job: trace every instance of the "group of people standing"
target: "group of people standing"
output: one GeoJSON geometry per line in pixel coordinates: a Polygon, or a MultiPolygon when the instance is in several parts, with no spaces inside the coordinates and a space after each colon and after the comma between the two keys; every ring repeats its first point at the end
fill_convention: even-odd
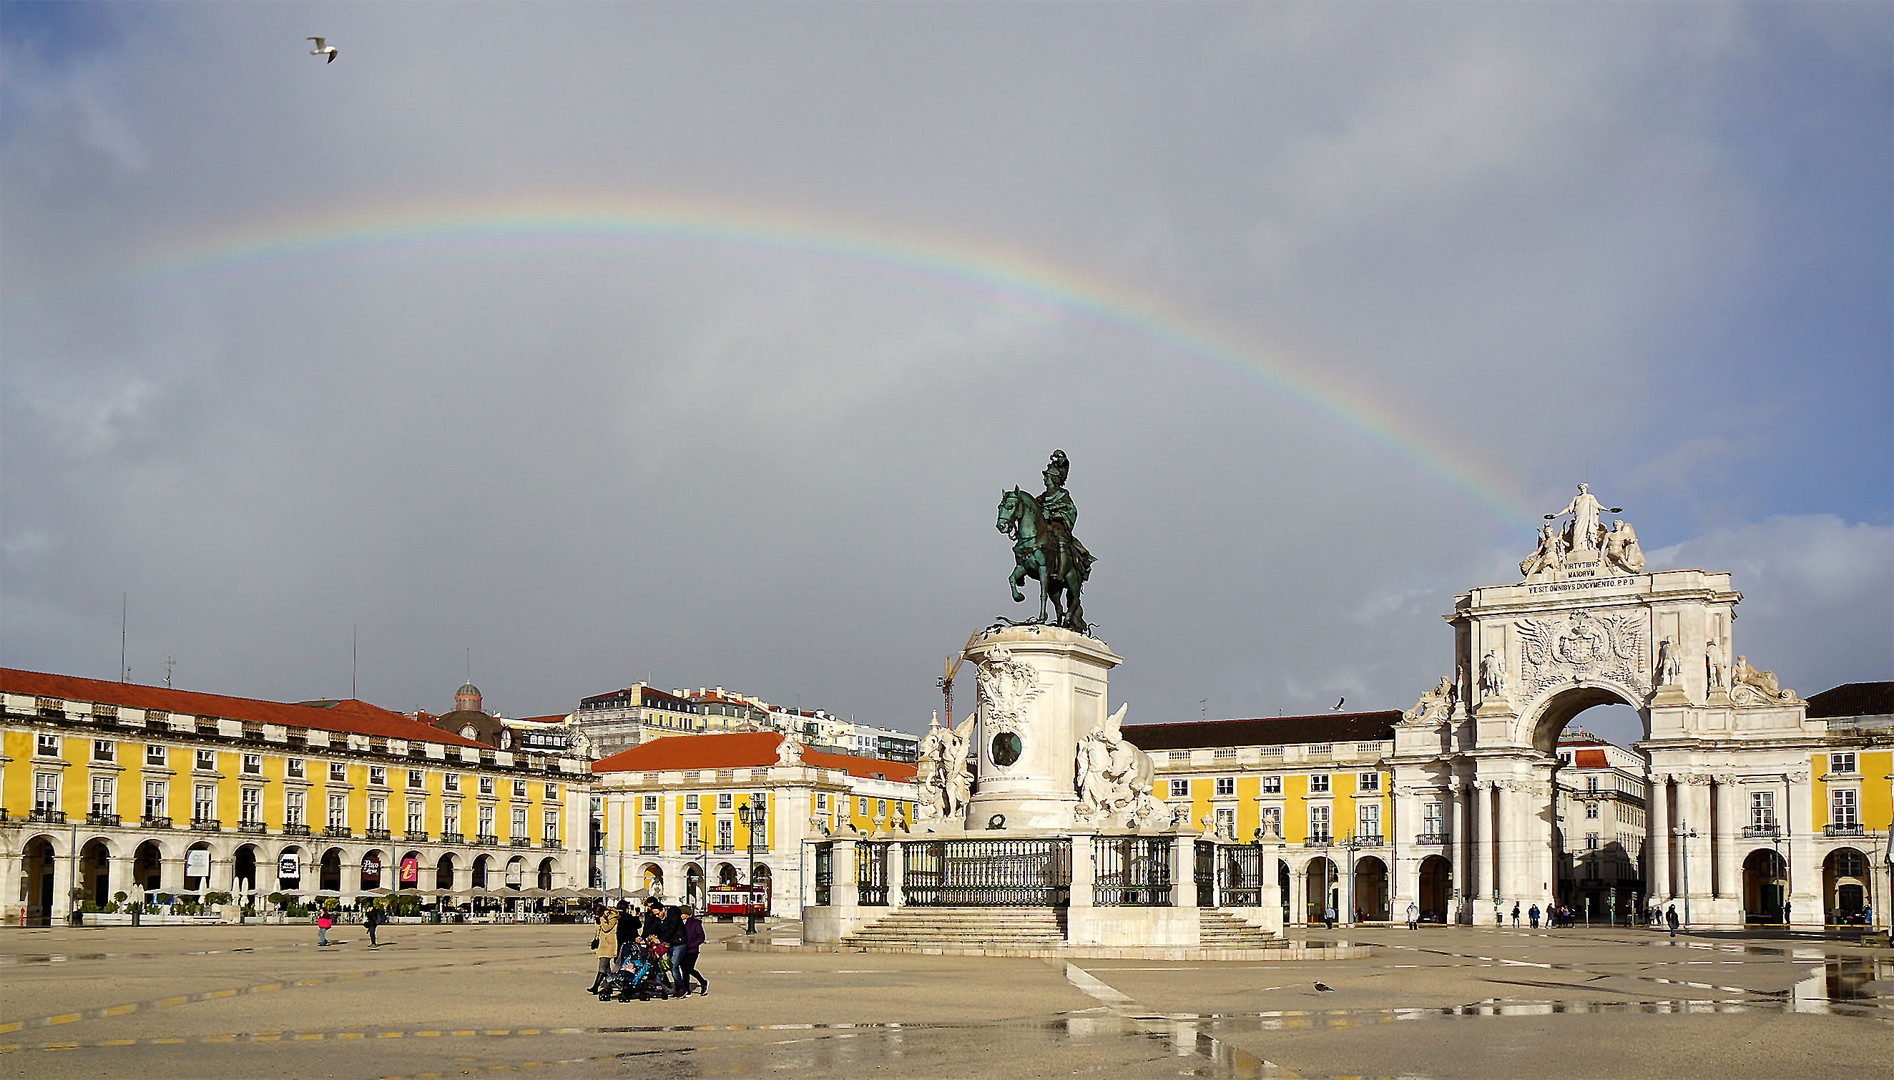
{"type": "Polygon", "coordinates": [[[613,971],[622,966],[637,948],[661,945],[668,951],[669,970],[674,979],[673,995],[680,997],[690,994],[694,980],[700,994],[708,994],[708,981],[695,969],[705,935],[700,919],[689,905],[664,906],[656,898],[646,898],[641,913],[632,911],[629,900],[619,900],[615,907],[600,906],[595,913],[596,938],[594,948],[598,961],[598,972],[590,992],[597,993],[613,971]]]}

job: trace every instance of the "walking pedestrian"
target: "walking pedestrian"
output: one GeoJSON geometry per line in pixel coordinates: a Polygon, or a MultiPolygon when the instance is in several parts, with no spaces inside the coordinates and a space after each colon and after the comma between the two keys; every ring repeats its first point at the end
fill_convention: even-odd
{"type": "Polygon", "coordinates": [[[1519,901],[1516,900],[1511,911],[1511,920],[1514,928],[1519,928],[1521,919],[1521,907],[1519,901]]]}
{"type": "Polygon", "coordinates": [[[1324,908],[1324,920],[1326,928],[1331,930],[1335,928],[1337,920],[1337,916],[1335,908],[1332,903],[1324,908]]]}
{"type": "Polygon", "coordinates": [[[377,935],[377,930],[383,919],[379,906],[371,903],[364,917],[364,924],[370,943],[371,948],[378,946],[377,935]]]}
{"type": "Polygon", "coordinates": [[[612,965],[617,955],[619,910],[601,904],[594,909],[595,936],[592,942],[592,949],[597,961],[597,973],[588,993],[596,994],[603,988],[611,972],[612,965]]]}
{"type": "Polygon", "coordinates": [[[334,920],[329,910],[324,907],[319,910],[315,920],[318,931],[318,946],[323,947],[329,944],[326,937],[328,930],[333,926],[334,920]]]}
{"type": "Polygon", "coordinates": [[[1790,914],[1790,904],[1786,899],[1782,905],[1782,922],[1786,929],[1792,925],[1790,914]]]}
{"type": "Polygon", "coordinates": [[[1415,903],[1411,902],[1407,907],[1407,923],[1410,930],[1417,929],[1418,921],[1418,910],[1415,903]]]}
{"type": "Polygon", "coordinates": [[[630,910],[629,900],[622,899],[616,904],[617,918],[615,927],[616,945],[614,956],[614,968],[622,966],[639,939],[640,921],[636,914],[630,910]]]}
{"type": "Polygon", "coordinates": [[[667,907],[660,922],[660,938],[667,948],[670,967],[677,990],[677,996],[683,996],[688,988],[685,980],[681,973],[686,942],[686,935],[682,905],[667,907]]]}
{"type": "Polygon", "coordinates": [[[1668,907],[1665,918],[1669,931],[1670,937],[1675,938],[1680,922],[1674,903],[1668,907]]]}
{"type": "Polygon", "coordinates": [[[684,905],[683,912],[684,945],[679,966],[677,982],[678,996],[687,996],[691,989],[691,979],[700,986],[699,993],[708,994],[708,981],[695,969],[705,936],[701,922],[692,907],[684,905]]]}
{"type": "Polygon", "coordinates": [[[1530,928],[1535,930],[1539,928],[1540,916],[1540,910],[1536,902],[1529,910],[1529,914],[1530,928]]]}

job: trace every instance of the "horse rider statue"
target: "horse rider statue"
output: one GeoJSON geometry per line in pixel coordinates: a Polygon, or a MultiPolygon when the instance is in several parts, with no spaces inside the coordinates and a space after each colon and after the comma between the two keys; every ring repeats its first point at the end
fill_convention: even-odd
{"type": "Polygon", "coordinates": [[[1084,634],[1088,629],[1083,617],[1080,596],[1083,582],[1088,579],[1093,557],[1072,532],[1078,515],[1075,504],[1065,485],[1071,465],[1063,450],[1055,450],[1043,473],[1046,489],[1036,498],[1015,488],[1003,495],[998,527],[1013,536],[1016,565],[1010,581],[1014,601],[1024,600],[1018,588],[1028,576],[1041,580],[1041,622],[1046,621],[1046,601],[1053,600],[1055,624],[1084,634]]]}

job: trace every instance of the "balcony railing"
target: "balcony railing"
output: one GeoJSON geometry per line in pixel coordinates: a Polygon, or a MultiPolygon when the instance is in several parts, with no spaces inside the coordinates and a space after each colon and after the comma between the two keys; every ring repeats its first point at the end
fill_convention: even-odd
{"type": "Polygon", "coordinates": [[[529,837],[512,837],[509,841],[509,846],[517,848],[531,847],[532,842],[529,837]]]}
{"type": "Polygon", "coordinates": [[[331,825],[324,828],[324,837],[347,839],[352,837],[352,833],[349,827],[344,826],[331,825]]]}
{"type": "Polygon", "coordinates": [[[1332,846],[1333,842],[1330,836],[1327,835],[1309,836],[1304,842],[1303,846],[1309,848],[1327,847],[1332,846]]]}
{"type": "Polygon", "coordinates": [[[28,821],[39,823],[64,824],[65,820],[65,815],[63,811],[44,808],[35,808],[30,811],[28,821]]]}
{"type": "Polygon", "coordinates": [[[141,817],[141,827],[149,829],[169,829],[173,827],[171,818],[163,815],[153,815],[148,814],[141,817]]]}
{"type": "Polygon", "coordinates": [[[1450,843],[1450,834],[1443,832],[1429,832],[1417,835],[1415,841],[1416,845],[1446,845],[1450,843]]]}
{"type": "Polygon", "coordinates": [[[639,849],[640,854],[652,855],[661,853],[661,847],[657,845],[642,845],[639,849]]]}
{"type": "Polygon", "coordinates": [[[544,838],[542,845],[545,849],[555,851],[564,850],[558,837],[554,836],[544,838]]]}
{"type": "Polygon", "coordinates": [[[425,831],[415,831],[411,830],[404,834],[404,841],[411,843],[424,843],[429,841],[429,834],[425,831]]]}
{"type": "Polygon", "coordinates": [[[463,842],[463,835],[457,831],[443,831],[440,838],[442,843],[458,844],[463,842]]]}
{"type": "Polygon", "coordinates": [[[476,836],[476,844],[486,846],[498,846],[499,841],[496,835],[483,833],[476,836]]]}
{"type": "Polygon", "coordinates": [[[203,818],[193,817],[190,828],[194,831],[215,832],[221,831],[221,823],[219,819],[213,818],[203,818]]]}
{"type": "Polygon", "coordinates": [[[390,840],[390,831],[384,828],[380,829],[371,828],[366,830],[364,836],[366,840],[373,841],[386,842],[390,840]]]}
{"type": "Polygon", "coordinates": [[[714,849],[714,853],[719,854],[734,854],[738,849],[732,844],[718,844],[714,849]]]}
{"type": "Polygon", "coordinates": [[[1379,833],[1357,833],[1353,838],[1353,846],[1360,847],[1376,847],[1383,846],[1384,842],[1383,836],[1379,833]]]}
{"type": "Polygon", "coordinates": [[[87,824],[96,826],[115,827],[119,826],[121,820],[118,814],[99,811],[93,811],[87,814],[87,824]]]}
{"type": "Polygon", "coordinates": [[[1860,823],[1837,823],[1824,825],[1824,836],[1829,837],[1861,837],[1866,835],[1864,828],[1860,823]]]}
{"type": "Polygon", "coordinates": [[[306,824],[299,823],[295,824],[286,824],[281,831],[284,836],[307,837],[311,836],[311,828],[306,824]]]}
{"type": "Polygon", "coordinates": [[[1754,838],[1777,839],[1781,837],[1781,831],[1778,825],[1751,825],[1744,827],[1742,834],[1744,838],[1754,838]]]}
{"type": "Polygon", "coordinates": [[[237,826],[237,831],[244,834],[263,835],[267,833],[266,825],[261,821],[240,821],[237,826]]]}
{"type": "Polygon", "coordinates": [[[680,853],[689,855],[701,853],[703,849],[701,844],[696,842],[686,842],[680,848],[680,853]]]}

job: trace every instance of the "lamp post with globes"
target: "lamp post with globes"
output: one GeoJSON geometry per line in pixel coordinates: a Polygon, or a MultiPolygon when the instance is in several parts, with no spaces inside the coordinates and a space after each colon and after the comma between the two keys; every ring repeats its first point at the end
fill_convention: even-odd
{"type": "Polygon", "coordinates": [[[747,828],[746,843],[748,858],[748,872],[746,880],[746,933],[754,934],[756,929],[755,864],[756,830],[766,822],[767,811],[752,798],[739,809],[738,818],[747,828]]]}

